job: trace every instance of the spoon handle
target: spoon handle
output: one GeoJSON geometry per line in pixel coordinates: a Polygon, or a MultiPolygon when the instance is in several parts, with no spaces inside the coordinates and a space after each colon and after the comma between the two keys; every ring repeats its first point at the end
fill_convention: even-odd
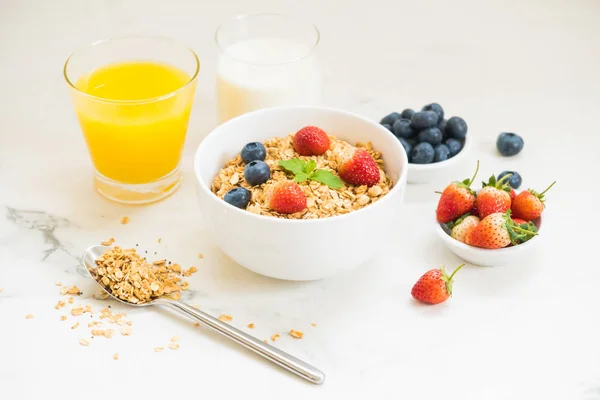
{"type": "Polygon", "coordinates": [[[178,312],[208,327],[260,355],[268,360],[293,373],[315,384],[322,384],[325,379],[325,374],[315,367],[254,337],[211,316],[201,311],[194,308],[183,302],[164,298],[156,299],[154,304],[165,306],[178,312]]]}

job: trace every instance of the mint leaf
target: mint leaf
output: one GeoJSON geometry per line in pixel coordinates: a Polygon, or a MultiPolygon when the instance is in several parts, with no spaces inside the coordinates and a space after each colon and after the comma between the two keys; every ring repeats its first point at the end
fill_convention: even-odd
{"type": "Polygon", "coordinates": [[[302,173],[304,173],[305,163],[300,159],[294,158],[296,159],[283,160],[279,160],[278,165],[286,170],[295,174],[296,175],[302,173]]]}
{"type": "Polygon", "coordinates": [[[343,184],[338,176],[334,175],[331,171],[321,169],[317,169],[310,177],[310,179],[324,184],[333,189],[337,189],[342,188],[343,184]]]}
{"type": "Polygon", "coordinates": [[[294,178],[294,182],[299,183],[306,181],[308,178],[309,180],[309,175],[305,173],[301,172],[301,173],[296,174],[294,178]]]}
{"type": "Polygon", "coordinates": [[[317,164],[315,160],[311,159],[304,165],[304,172],[309,175],[315,170],[317,164]]]}

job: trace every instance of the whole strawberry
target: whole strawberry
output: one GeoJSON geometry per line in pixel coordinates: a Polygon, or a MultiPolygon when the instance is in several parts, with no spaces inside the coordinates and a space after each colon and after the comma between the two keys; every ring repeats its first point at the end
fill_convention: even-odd
{"type": "Polygon", "coordinates": [[[466,264],[463,264],[456,268],[449,277],[445,272],[444,267],[428,271],[416,282],[411,291],[411,295],[417,300],[429,304],[438,304],[443,302],[449,298],[452,294],[453,276],[466,264]]]}
{"type": "Polygon", "coordinates": [[[298,131],[294,136],[293,141],[293,145],[296,152],[303,156],[320,155],[324,154],[329,149],[331,142],[327,134],[320,128],[313,126],[306,126],[298,131]]]}
{"type": "Polygon", "coordinates": [[[511,218],[511,213],[508,209],[505,213],[493,213],[485,217],[481,221],[475,228],[470,231],[466,237],[466,244],[477,247],[488,249],[498,249],[506,247],[511,244],[519,244],[528,240],[537,235],[537,231],[524,228],[516,224],[511,218]]]}
{"type": "Polygon", "coordinates": [[[363,185],[372,186],[378,183],[380,179],[380,171],[374,159],[366,150],[358,148],[345,154],[338,166],[338,172],[340,177],[346,182],[353,185],[363,185]]]}
{"type": "Polygon", "coordinates": [[[447,186],[441,194],[436,211],[436,218],[439,223],[447,223],[454,220],[470,211],[475,204],[475,192],[469,188],[473,182],[478,172],[479,166],[479,161],[474,175],[471,179],[467,179],[461,182],[456,181],[447,186]]]}
{"type": "Polygon", "coordinates": [[[511,187],[510,191],[511,205],[513,200],[514,201],[515,198],[517,194],[515,190],[512,188],[511,187]]]}
{"type": "Polygon", "coordinates": [[[556,182],[555,180],[549,187],[539,194],[535,191],[530,189],[522,192],[517,195],[514,200],[512,206],[513,215],[517,218],[520,218],[527,221],[532,221],[540,217],[545,207],[544,204],[544,196],[556,182]]]}
{"type": "Polygon", "coordinates": [[[503,213],[511,208],[511,198],[510,193],[511,189],[507,182],[510,175],[509,173],[496,182],[495,176],[492,176],[487,183],[483,181],[483,186],[477,195],[476,205],[480,218],[484,218],[493,213],[503,213]]]}
{"type": "Polygon", "coordinates": [[[306,208],[307,202],[306,196],[299,185],[291,181],[285,181],[287,182],[282,182],[277,185],[269,192],[268,203],[271,209],[282,214],[290,214],[302,211],[306,208]]]}
{"type": "Polygon", "coordinates": [[[456,221],[454,226],[451,231],[451,237],[463,243],[466,243],[466,238],[470,231],[476,227],[480,223],[480,218],[473,215],[469,215],[456,221]]]}

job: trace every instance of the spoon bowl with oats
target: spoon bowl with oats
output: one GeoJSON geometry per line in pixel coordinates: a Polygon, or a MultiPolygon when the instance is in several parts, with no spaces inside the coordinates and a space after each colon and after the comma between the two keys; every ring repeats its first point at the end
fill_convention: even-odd
{"type": "Polygon", "coordinates": [[[180,289],[178,272],[179,268],[165,264],[164,260],[149,263],[133,249],[124,249],[101,245],[88,247],[82,257],[82,263],[95,281],[109,297],[119,302],[133,307],[162,306],[175,311],[209,328],[256,353],[279,366],[315,384],[322,384],[325,379],[325,374],[315,367],[258,339],[210,315],[174,298],[178,298],[180,289]]]}

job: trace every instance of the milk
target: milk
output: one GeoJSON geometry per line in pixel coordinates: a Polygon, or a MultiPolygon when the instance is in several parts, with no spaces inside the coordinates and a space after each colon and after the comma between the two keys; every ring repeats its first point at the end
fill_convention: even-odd
{"type": "Polygon", "coordinates": [[[283,105],[314,105],[320,102],[320,74],[314,54],[305,57],[312,49],[303,44],[284,39],[259,38],[240,41],[226,48],[219,58],[217,70],[217,95],[218,117],[220,123],[247,112],[267,107],[283,105]]]}

